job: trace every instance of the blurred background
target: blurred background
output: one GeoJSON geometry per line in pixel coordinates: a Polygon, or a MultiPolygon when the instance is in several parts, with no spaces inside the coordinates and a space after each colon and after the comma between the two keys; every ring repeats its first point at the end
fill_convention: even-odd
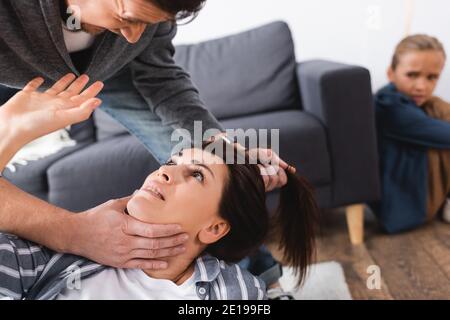
{"type": "MultiPolygon", "coordinates": [[[[447,15],[450,10],[450,1],[446,0],[282,0],[208,0],[206,6],[195,22],[179,28],[179,32],[175,40],[175,44],[188,44],[232,34],[252,28],[274,20],[284,20],[290,25],[295,43],[297,60],[301,61],[311,59],[327,59],[364,66],[371,71],[373,88],[375,91],[387,82],[386,71],[396,44],[406,35],[416,33],[425,33],[438,37],[444,44],[449,54],[450,50],[450,20],[447,15]]],[[[445,99],[450,101],[450,74],[448,66],[445,70],[436,93],[445,99]]]]}

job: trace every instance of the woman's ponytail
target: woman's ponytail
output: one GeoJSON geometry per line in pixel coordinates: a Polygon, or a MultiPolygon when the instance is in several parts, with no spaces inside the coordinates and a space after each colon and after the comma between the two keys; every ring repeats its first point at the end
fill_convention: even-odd
{"type": "Polygon", "coordinates": [[[283,254],[284,262],[293,267],[295,271],[295,275],[299,277],[298,285],[300,286],[306,277],[308,267],[315,256],[315,236],[318,223],[319,211],[311,186],[304,178],[300,178],[290,172],[286,172],[288,178],[288,182],[281,190],[280,198],[277,210],[272,220],[271,237],[271,241],[276,240],[279,248],[283,254]]]}

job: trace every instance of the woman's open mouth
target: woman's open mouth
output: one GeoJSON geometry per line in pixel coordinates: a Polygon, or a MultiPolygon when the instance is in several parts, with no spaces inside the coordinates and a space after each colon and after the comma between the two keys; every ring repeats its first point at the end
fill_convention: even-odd
{"type": "Polygon", "coordinates": [[[152,184],[148,184],[141,189],[146,192],[149,193],[153,196],[162,200],[165,201],[164,195],[162,193],[160,189],[156,186],[152,184]]]}

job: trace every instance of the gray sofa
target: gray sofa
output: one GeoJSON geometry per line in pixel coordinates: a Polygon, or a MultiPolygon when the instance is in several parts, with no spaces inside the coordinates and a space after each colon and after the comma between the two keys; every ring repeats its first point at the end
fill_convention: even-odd
{"type": "MultiPolygon", "coordinates": [[[[175,60],[190,73],[208,107],[226,128],[280,128],[280,152],[283,159],[297,167],[299,172],[307,177],[315,187],[320,205],[323,209],[368,202],[379,198],[379,182],[370,76],[368,71],[361,67],[325,61],[314,61],[296,62],[292,37],[287,23],[275,22],[259,28],[224,38],[193,45],[177,46],[175,60]]],[[[142,145],[121,126],[100,110],[91,119],[72,128],[71,134],[78,144],[57,154],[24,166],[19,165],[15,173],[6,170],[3,175],[21,188],[43,199],[62,207],[75,211],[81,211],[97,205],[110,199],[129,195],[140,186],[147,174],[159,166],[142,145]]],[[[269,197],[272,204],[277,196],[275,191],[269,197]]]]}

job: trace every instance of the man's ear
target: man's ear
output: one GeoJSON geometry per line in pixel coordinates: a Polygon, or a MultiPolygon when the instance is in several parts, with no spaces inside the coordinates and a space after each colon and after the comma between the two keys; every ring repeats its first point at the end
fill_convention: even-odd
{"type": "Polygon", "coordinates": [[[200,241],[201,242],[205,244],[211,244],[216,242],[226,235],[229,231],[230,230],[230,226],[227,221],[221,220],[217,220],[219,221],[215,221],[210,225],[200,230],[198,237],[200,241]]]}

